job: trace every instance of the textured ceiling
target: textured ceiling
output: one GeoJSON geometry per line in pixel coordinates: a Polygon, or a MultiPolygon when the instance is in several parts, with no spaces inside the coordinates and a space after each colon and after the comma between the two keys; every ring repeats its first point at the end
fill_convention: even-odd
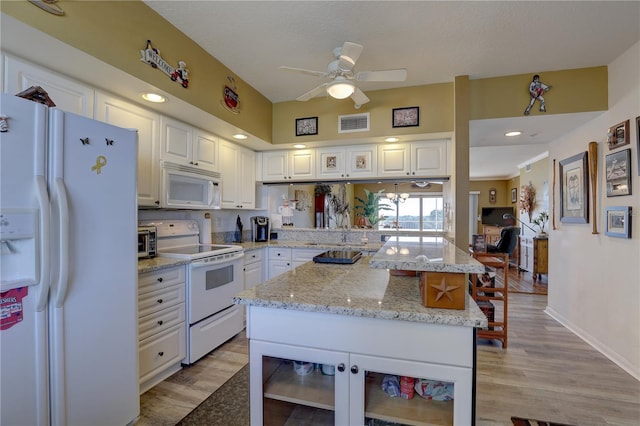
{"type": "MultiPolygon", "coordinates": [[[[146,0],[147,4],[273,102],[290,101],[323,82],[321,78],[279,70],[280,65],[323,71],[332,59],[332,50],[347,41],[363,44],[364,50],[356,64],[356,71],[404,68],[408,69],[408,80],[401,83],[357,83],[363,91],[446,82],[451,82],[457,75],[468,75],[471,79],[605,65],[609,63],[640,39],[640,2],[585,1],[470,1],[170,1],[146,0]]],[[[493,140],[489,134],[479,132],[486,127],[494,129],[499,123],[476,126],[472,125],[471,146],[480,146],[486,151],[514,143],[503,139],[493,140]]],[[[545,142],[536,141],[538,154],[547,148],[543,145],[559,136],[569,127],[535,119],[544,128],[528,129],[529,134],[545,131],[545,142]]],[[[514,156],[504,170],[494,170],[493,178],[514,175],[523,158],[514,156]]],[[[530,127],[534,117],[523,117],[516,120],[530,123],[519,128],[530,127]]],[[[470,175],[479,177],[473,156],[470,175]]],[[[580,117],[572,117],[572,125],[580,122],[580,117]]]]}

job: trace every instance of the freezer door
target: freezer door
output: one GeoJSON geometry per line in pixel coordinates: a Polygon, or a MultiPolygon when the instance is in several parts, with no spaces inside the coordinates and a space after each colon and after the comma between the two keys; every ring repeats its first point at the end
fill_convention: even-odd
{"type": "Polygon", "coordinates": [[[46,305],[48,278],[48,254],[43,248],[48,234],[49,207],[45,180],[45,139],[47,110],[44,105],[6,94],[1,94],[0,116],[7,118],[1,125],[4,131],[0,132],[0,321],[0,425],[45,425],[49,423],[47,354],[46,305]]]}
{"type": "Polygon", "coordinates": [[[137,132],[119,128],[72,114],[54,110],[50,118],[51,152],[50,178],[53,222],[52,230],[53,252],[57,257],[52,263],[53,281],[50,302],[50,320],[52,424],[123,425],[132,422],[139,414],[137,334],[137,204],[136,187],[137,165],[137,132]]]}

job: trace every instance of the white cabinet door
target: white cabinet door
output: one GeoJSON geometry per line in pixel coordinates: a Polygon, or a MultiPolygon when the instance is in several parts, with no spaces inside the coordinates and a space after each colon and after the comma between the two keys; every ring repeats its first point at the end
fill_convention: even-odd
{"type": "Polygon", "coordinates": [[[251,209],[255,208],[255,152],[226,141],[220,140],[219,146],[220,166],[220,171],[222,180],[221,203],[221,208],[226,209],[251,209]]]}
{"type": "Polygon", "coordinates": [[[193,127],[185,123],[163,116],[161,120],[161,144],[160,159],[180,164],[193,166],[193,156],[192,152],[193,144],[193,127]]]}
{"type": "Polygon", "coordinates": [[[350,354],[348,367],[349,377],[350,424],[364,424],[365,410],[369,417],[381,419],[395,418],[406,424],[441,424],[468,425],[473,424],[471,415],[473,370],[469,368],[364,355],[350,354]],[[381,389],[382,380],[386,374],[422,379],[427,379],[439,382],[453,383],[453,401],[432,401],[415,395],[412,401],[399,398],[389,398],[381,389]]]}
{"type": "Polygon", "coordinates": [[[94,89],[28,62],[6,54],[4,65],[4,74],[3,89],[5,93],[16,94],[32,86],[39,86],[43,88],[59,109],[94,119],[94,89]]]}
{"type": "Polygon", "coordinates": [[[218,162],[218,138],[203,131],[198,128],[194,129],[193,152],[193,158],[194,164],[200,168],[212,171],[217,172],[219,167],[218,162]]]}
{"type": "Polygon", "coordinates": [[[288,179],[288,155],[286,151],[271,151],[263,153],[263,167],[262,169],[264,182],[283,181],[288,179]]]}
{"type": "Polygon", "coordinates": [[[137,186],[138,196],[138,205],[148,207],[159,207],[159,196],[160,174],[158,156],[158,138],[160,122],[160,115],[98,91],[96,95],[95,119],[103,122],[126,128],[133,128],[138,130],[138,182],[137,186]]]}
{"type": "Polygon", "coordinates": [[[317,166],[316,164],[318,178],[323,179],[339,179],[347,177],[345,171],[346,163],[345,165],[346,153],[344,148],[332,147],[327,148],[320,148],[316,150],[317,166]]]}
{"type": "Polygon", "coordinates": [[[439,177],[447,176],[447,141],[424,141],[426,142],[414,143],[411,144],[411,176],[439,177]]]}
{"type": "Polygon", "coordinates": [[[409,144],[389,144],[387,145],[380,145],[378,148],[378,175],[381,177],[405,177],[410,176],[411,166],[410,160],[411,150],[409,144]]]}
{"type": "Polygon", "coordinates": [[[345,167],[346,177],[355,179],[362,178],[376,177],[378,168],[377,145],[358,145],[356,146],[348,147],[345,149],[346,153],[346,160],[345,167]]]}
{"type": "Polygon", "coordinates": [[[249,289],[261,284],[263,280],[262,275],[263,264],[260,260],[260,262],[255,262],[244,266],[245,289],[249,289]]]}
{"type": "Polygon", "coordinates": [[[296,150],[288,153],[289,159],[289,179],[294,180],[304,180],[315,179],[316,175],[315,170],[315,150],[296,150]]]}
{"type": "Polygon", "coordinates": [[[238,174],[236,177],[239,187],[238,196],[239,194],[239,206],[243,209],[255,209],[255,204],[256,188],[255,184],[256,180],[255,175],[256,171],[255,164],[255,152],[245,148],[239,147],[238,166],[238,174]]]}

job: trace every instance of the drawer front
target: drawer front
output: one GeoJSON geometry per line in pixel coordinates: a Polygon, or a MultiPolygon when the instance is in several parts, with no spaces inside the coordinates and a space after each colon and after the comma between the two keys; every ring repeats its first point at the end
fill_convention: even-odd
{"type": "Polygon", "coordinates": [[[185,324],[185,304],[182,303],[175,306],[140,318],[138,336],[139,340],[143,340],[151,336],[166,330],[179,324],[185,324]]]}
{"type": "Polygon", "coordinates": [[[289,248],[269,248],[269,259],[272,260],[291,260],[291,249],[289,248]]]}
{"type": "Polygon", "coordinates": [[[235,305],[227,309],[190,327],[189,330],[189,344],[188,363],[192,364],[205,355],[226,341],[240,332],[243,328],[243,316],[244,312],[240,306],[235,305]]]}
{"type": "Polygon", "coordinates": [[[144,382],[170,365],[180,362],[186,355],[186,329],[184,325],[180,325],[174,327],[159,335],[145,340],[140,343],[139,352],[140,383],[144,382]]]}
{"type": "Polygon", "coordinates": [[[244,265],[252,264],[253,263],[262,261],[264,256],[263,253],[264,253],[264,249],[261,249],[257,250],[247,251],[245,252],[244,261],[244,265]]]}
{"type": "Polygon", "coordinates": [[[186,271],[185,266],[179,266],[181,267],[170,268],[149,272],[139,274],[138,281],[138,293],[139,295],[169,287],[178,283],[185,282],[186,271]]]}
{"type": "Polygon", "coordinates": [[[170,288],[156,291],[140,296],[138,302],[138,316],[141,318],[147,315],[154,313],[175,305],[185,302],[185,284],[178,284],[170,288]]]}

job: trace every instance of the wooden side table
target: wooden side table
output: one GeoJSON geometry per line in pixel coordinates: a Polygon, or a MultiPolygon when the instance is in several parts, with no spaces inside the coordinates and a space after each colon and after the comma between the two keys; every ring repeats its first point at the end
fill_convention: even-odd
{"type": "Polygon", "coordinates": [[[533,237],[533,252],[534,256],[533,263],[533,280],[535,283],[539,276],[541,279],[541,274],[548,274],[548,237],[533,237]]]}

